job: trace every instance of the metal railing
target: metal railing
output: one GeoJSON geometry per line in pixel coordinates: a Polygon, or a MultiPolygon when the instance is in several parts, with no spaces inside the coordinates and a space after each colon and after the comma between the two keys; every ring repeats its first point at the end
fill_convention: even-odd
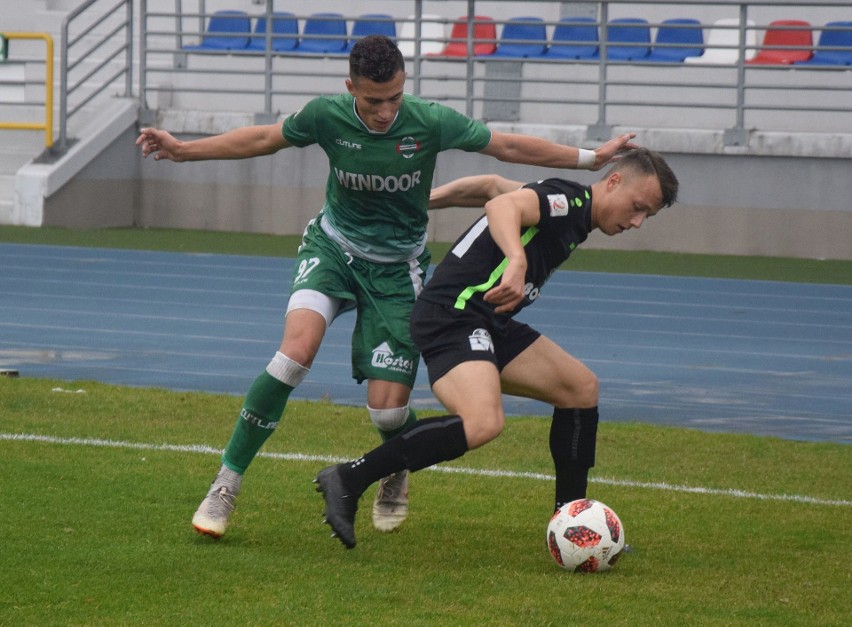
{"type": "Polygon", "coordinates": [[[68,130],[69,119],[80,112],[96,98],[103,95],[123,78],[123,96],[130,96],[133,91],[133,0],[113,0],[111,5],[103,0],[86,0],[68,14],[62,22],[61,33],[59,132],[57,154],[65,153],[71,140],[68,130]]]}
{"type": "MultiPolygon", "coordinates": [[[[6,32],[0,34],[3,52],[2,66],[14,61],[8,57],[8,50],[13,47],[8,45],[9,40],[42,40],[45,44],[45,68],[44,87],[45,93],[44,100],[36,102],[28,101],[25,97],[16,102],[1,102],[5,105],[18,105],[26,108],[28,112],[32,106],[44,106],[44,122],[28,122],[0,121],[0,129],[15,130],[28,130],[45,131],[45,148],[49,150],[53,144],[53,72],[54,44],[53,39],[48,33],[28,32],[6,32]]],[[[12,81],[26,91],[27,81],[25,76],[22,81],[12,81]]],[[[0,81],[1,85],[5,81],[0,81]]]]}
{"type": "MultiPolygon", "coordinates": [[[[838,67],[751,66],[744,59],[762,44],[757,36],[769,26],[769,15],[804,16],[816,10],[843,13],[843,2],[804,0],[783,5],[765,0],[726,0],[662,2],[647,0],[576,0],[569,4],[594,9],[601,53],[593,60],[507,59],[476,55],[451,59],[420,54],[427,40],[417,37],[400,43],[415,44],[415,54],[408,58],[409,86],[416,95],[445,102],[472,116],[492,121],[586,125],[592,136],[606,137],[611,126],[651,126],[725,130],[725,143],[740,145],[751,130],[852,133],[852,72],[838,67]],[[737,58],[735,63],[695,65],[610,60],[606,34],[613,17],[623,15],[628,5],[636,16],[646,7],[650,14],[660,15],[661,6],[669,6],[669,17],[682,17],[714,5],[740,20],[735,26],[716,26],[705,21],[701,28],[728,28],[738,31],[737,58]],[[755,35],[755,43],[749,43],[749,33],[755,35]]],[[[310,96],[339,93],[347,68],[344,55],[325,56],[260,51],[234,50],[211,53],[185,50],[184,42],[200,40],[209,17],[204,1],[175,0],[175,11],[148,11],[148,0],[141,0],[140,57],[140,96],[144,108],[172,107],[201,110],[248,111],[265,120],[295,110],[310,96]]],[[[445,28],[440,43],[448,42],[446,33],[459,16],[427,17],[421,0],[413,0],[405,9],[414,22],[418,33],[436,22],[445,28]]],[[[471,50],[477,2],[467,0],[468,46],[471,50]]],[[[270,18],[283,2],[268,0],[250,16],[270,18]]],[[[812,20],[814,48],[828,18],[812,20]]],[[[654,30],[663,25],[661,19],[649,19],[647,26],[654,30]]],[[[559,21],[551,19],[544,22],[551,32],[559,21]]],[[[705,41],[705,51],[718,46],[705,41]]],[[[295,15],[303,23],[308,14],[295,15]]],[[[357,15],[346,16],[350,24],[357,15]]]]}

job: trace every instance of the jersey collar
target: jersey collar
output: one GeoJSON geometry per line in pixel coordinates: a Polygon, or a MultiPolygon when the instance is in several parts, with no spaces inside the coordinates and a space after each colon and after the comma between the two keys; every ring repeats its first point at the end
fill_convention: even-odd
{"type": "Polygon", "coordinates": [[[372,135],[385,135],[392,130],[401,112],[401,106],[397,113],[386,131],[376,131],[369,128],[359,115],[357,110],[355,97],[352,97],[352,107],[353,113],[364,129],[367,132],[372,135]]]}

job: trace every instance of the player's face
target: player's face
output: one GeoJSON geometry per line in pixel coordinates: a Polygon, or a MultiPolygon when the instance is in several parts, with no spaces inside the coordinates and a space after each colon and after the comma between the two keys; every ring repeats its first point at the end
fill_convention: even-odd
{"type": "Polygon", "coordinates": [[[370,130],[378,132],[385,132],[389,129],[396,117],[402,102],[405,75],[404,71],[399,71],[393,79],[384,83],[378,83],[363,77],[357,77],[353,80],[347,79],[346,84],[350,94],[354,97],[359,117],[370,130]]]}
{"type": "Polygon", "coordinates": [[[640,228],[646,219],[657,214],[662,204],[662,194],[659,181],[655,176],[624,175],[614,171],[606,181],[605,192],[602,198],[596,198],[592,216],[592,225],[607,235],[615,235],[633,228],[640,228]]]}

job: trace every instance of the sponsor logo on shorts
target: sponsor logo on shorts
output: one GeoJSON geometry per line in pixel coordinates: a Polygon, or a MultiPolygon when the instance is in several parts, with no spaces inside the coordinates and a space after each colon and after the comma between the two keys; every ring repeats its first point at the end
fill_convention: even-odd
{"type": "Polygon", "coordinates": [[[484,329],[480,328],[474,330],[469,339],[471,350],[478,351],[489,351],[493,353],[494,349],[492,339],[488,331],[484,329]]]}
{"type": "Polygon", "coordinates": [[[547,196],[550,208],[550,213],[551,217],[567,216],[570,206],[567,197],[563,194],[550,194],[547,196]]]}
{"type": "Polygon", "coordinates": [[[373,349],[371,365],[374,367],[407,374],[412,374],[414,366],[414,360],[407,357],[394,355],[387,342],[384,342],[377,347],[373,349]]]}

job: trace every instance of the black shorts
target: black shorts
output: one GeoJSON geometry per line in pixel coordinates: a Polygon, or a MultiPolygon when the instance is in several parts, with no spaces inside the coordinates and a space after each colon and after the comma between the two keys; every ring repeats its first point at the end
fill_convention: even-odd
{"type": "Polygon", "coordinates": [[[415,303],[410,320],[411,335],[426,364],[430,383],[433,384],[455,366],[465,362],[481,360],[494,362],[499,372],[542,335],[529,326],[511,319],[498,327],[488,318],[476,313],[436,304],[418,299],[415,303]]]}

